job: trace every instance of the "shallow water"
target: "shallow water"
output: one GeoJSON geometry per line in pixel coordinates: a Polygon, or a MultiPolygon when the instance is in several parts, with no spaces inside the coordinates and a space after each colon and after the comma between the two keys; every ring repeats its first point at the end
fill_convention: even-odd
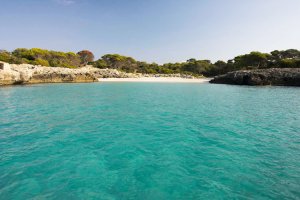
{"type": "Polygon", "coordinates": [[[90,84],[56,84],[9,87],[0,88],[0,199],[152,199],[300,199],[300,88],[286,87],[255,87],[205,84],[159,83],[92,83],[90,84]]]}

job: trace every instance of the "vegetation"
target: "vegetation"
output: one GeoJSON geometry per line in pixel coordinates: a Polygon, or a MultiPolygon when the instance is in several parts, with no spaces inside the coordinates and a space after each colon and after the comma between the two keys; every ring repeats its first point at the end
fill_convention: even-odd
{"type": "Polygon", "coordinates": [[[6,51],[4,50],[0,51],[0,60],[5,62],[17,64],[28,64],[39,65],[56,67],[60,66],[61,67],[74,68],[79,67],[82,62],[80,55],[70,52],[64,53],[66,52],[52,51],[36,48],[29,49],[23,48],[18,48],[11,52],[6,51]]]}
{"type": "Polygon", "coordinates": [[[89,62],[93,62],[94,60],[94,56],[92,52],[88,50],[83,50],[79,52],[76,54],[80,57],[81,63],[83,66],[88,64],[89,62]]]}
{"type": "Polygon", "coordinates": [[[285,68],[300,68],[300,51],[294,49],[290,49],[282,51],[275,50],[270,53],[252,52],[248,54],[240,55],[226,62],[224,61],[218,61],[213,63],[209,60],[204,60],[190,59],[185,62],[177,63],[168,63],[160,65],[155,63],[149,63],[137,61],[131,57],[124,56],[116,54],[107,54],[95,61],[93,53],[87,50],[80,51],[76,54],[71,52],[66,52],[52,51],[35,48],[29,49],[19,48],[11,52],[3,50],[0,51],[0,61],[19,64],[24,63],[39,65],[56,67],[58,66],[72,68],[79,67],[90,64],[98,68],[111,68],[134,73],[136,72],[141,73],[153,73],[171,74],[175,73],[190,74],[198,76],[202,75],[207,76],[213,76],[236,70],[247,69],[285,68]]]}

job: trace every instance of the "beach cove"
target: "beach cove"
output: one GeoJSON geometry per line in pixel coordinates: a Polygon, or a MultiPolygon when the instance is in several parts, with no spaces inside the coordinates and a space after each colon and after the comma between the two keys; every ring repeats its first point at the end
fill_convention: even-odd
{"type": "Polygon", "coordinates": [[[114,69],[99,69],[91,66],[87,66],[79,68],[72,69],[60,67],[47,67],[38,65],[22,64],[9,64],[4,62],[0,62],[0,85],[36,84],[41,83],[74,83],[103,82],[167,82],[198,83],[203,82],[207,82],[211,80],[203,77],[194,77],[190,75],[180,74],[150,74],[132,73],[128,73],[114,69]]]}

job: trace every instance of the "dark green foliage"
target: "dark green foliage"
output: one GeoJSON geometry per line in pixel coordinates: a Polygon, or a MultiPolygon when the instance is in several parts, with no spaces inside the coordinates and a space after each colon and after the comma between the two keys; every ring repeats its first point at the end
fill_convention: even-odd
{"type": "Polygon", "coordinates": [[[10,63],[12,59],[11,54],[8,52],[4,50],[0,50],[0,61],[2,61],[10,63]]]}
{"type": "Polygon", "coordinates": [[[228,62],[220,61],[213,63],[209,60],[198,60],[193,58],[181,63],[166,63],[161,65],[154,63],[150,63],[137,61],[131,57],[115,54],[107,54],[101,57],[101,59],[94,61],[94,56],[91,51],[85,50],[81,51],[76,54],[72,52],[66,52],[52,51],[36,48],[29,49],[23,48],[19,48],[11,52],[0,50],[0,61],[18,64],[25,63],[37,65],[57,67],[64,67],[73,68],[83,66],[87,64],[91,64],[95,67],[103,69],[106,68],[111,68],[133,73],[138,72],[138,73],[155,74],[174,74],[178,73],[185,74],[189,74],[197,76],[213,76],[226,73],[232,71],[246,69],[284,68],[300,68],[300,51],[294,49],[290,49],[282,51],[274,50],[270,54],[253,51],[247,54],[237,56],[233,59],[226,61],[228,62]]]}
{"type": "Polygon", "coordinates": [[[185,63],[184,63],[182,67],[182,71],[186,72],[190,72],[194,74],[201,74],[205,73],[208,69],[212,67],[211,61],[207,60],[202,60],[190,59],[185,63]]]}
{"type": "Polygon", "coordinates": [[[237,69],[242,67],[245,68],[254,69],[263,68],[267,68],[268,64],[268,61],[271,55],[269,54],[257,52],[252,52],[249,54],[247,54],[235,57],[234,60],[234,65],[237,69]]]}
{"type": "Polygon", "coordinates": [[[92,64],[94,67],[102,69],[109,68],[108,64],[104,61],[105,60],[100,59],[99,60],[92,62],[92,64]]]}
{"type": "Polygon", "coordinates": [[[32,51],[28,49],[24,48],[19,48],[15,49],[12,53],[12,54],[14,57],[22,59],[23,58],[27,60],[34,60],[34,56],[32,51]]]}
{"type": "Polygon", "coordinates": [[[295,49],[287,49],[289,50],[281,51],[276,50],[271,52],[272,57],[274,61],[278,61],[282,59],[300,59],[300,51],[299,51],[295,49]]]}
{"type": "Polygon", "coordinates": [[[52,51],[36,48],[29,49],[23,48],[19,48],[17,49],[16,49],[12,52],[1,51],[0,54],[0,60],[3,61],[10,63],[21,64],[29,64],[46,66],[59,67],[75,68],[80,66],[81,62],[81,60],[80,56],[72,52],[66,52],[52,51]]]}
{"type": "Polygon", "coordinates": [[[107,54],[103,56],[102,56],[100,60],[104,65],[109,67],[110,68],[122,70],[128,72],[136,72],[137,68],[137,61],[130,57],[124,56],[117,54],[107,54]]]}
{"type": "Polygon", "coordinates": [[[48,61],[46,60],[44,60],[39,58],[37,59],[34,60],[36,61],[32,62],[36,65],[49,66],[50,66],[48,61]]]}
{"type": "Polygon", "coordinates": [[[149,74],[153,74],[157,73],[159,65],[155,63],[150,64],[145,62],[137,62],[137,71],[141,73],[149,74]]]}
{"type": "Polygon", "coordinates": [[[186,61],[182,63],[168,63],[161,65],[155,63],[149,64],[150,63],[136,61],[132,58],[116,54],[109,54],[102,56],[102,58],[92,63],[95,67],[102,68],[112,68],[122,70],[128,72],[134,72],[154,74],[158,73],[167,74],[172,74],[176,73],[209,76],[213,76],[226,73],[232,71],[244,69],[262,69],[274,67],[279,67],[283,68],[292,67],[300,67],[300,52],[294,49],[290,49],[285,51],[274,51],[270,53],[272,54],[257,52],[255,51],[248,54],[238,56],[233,59],[226,62],[222,61],[218,61],[212,64],[210,60],[198,60],[193,58],[186,61]]]}
{"type": "Polygon", "coordinates": [[[278,62],[280,67],[283,68],[299,68],[300,66],[300,59],[296,60],[297,59],[283,59],[278,62]]]}
{"type": "Polygon", "coordinates": [[[226,68],[230,66],[230,62],[227,63],[223,61],[219,60],[220,61],[215,62],[210,68],[203,73],[203,75],[207,76],[211,76],[219,74],[223,74],[227,72],[228,71],[230,71],[226,68]]]}

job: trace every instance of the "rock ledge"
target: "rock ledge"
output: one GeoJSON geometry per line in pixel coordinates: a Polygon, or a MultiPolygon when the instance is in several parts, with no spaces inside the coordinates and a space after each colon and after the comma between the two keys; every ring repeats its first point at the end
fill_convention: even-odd
{"type": "Polygon", "coordinates": [[[223,84],[246,85],[266,85],[289,86],[300,86],[300,68],[271,68],[269,69],[247,70],[242,70],[238,71],[230,72],[226,74],[214,77],[210,82],[211,83],[223,84]]]}

